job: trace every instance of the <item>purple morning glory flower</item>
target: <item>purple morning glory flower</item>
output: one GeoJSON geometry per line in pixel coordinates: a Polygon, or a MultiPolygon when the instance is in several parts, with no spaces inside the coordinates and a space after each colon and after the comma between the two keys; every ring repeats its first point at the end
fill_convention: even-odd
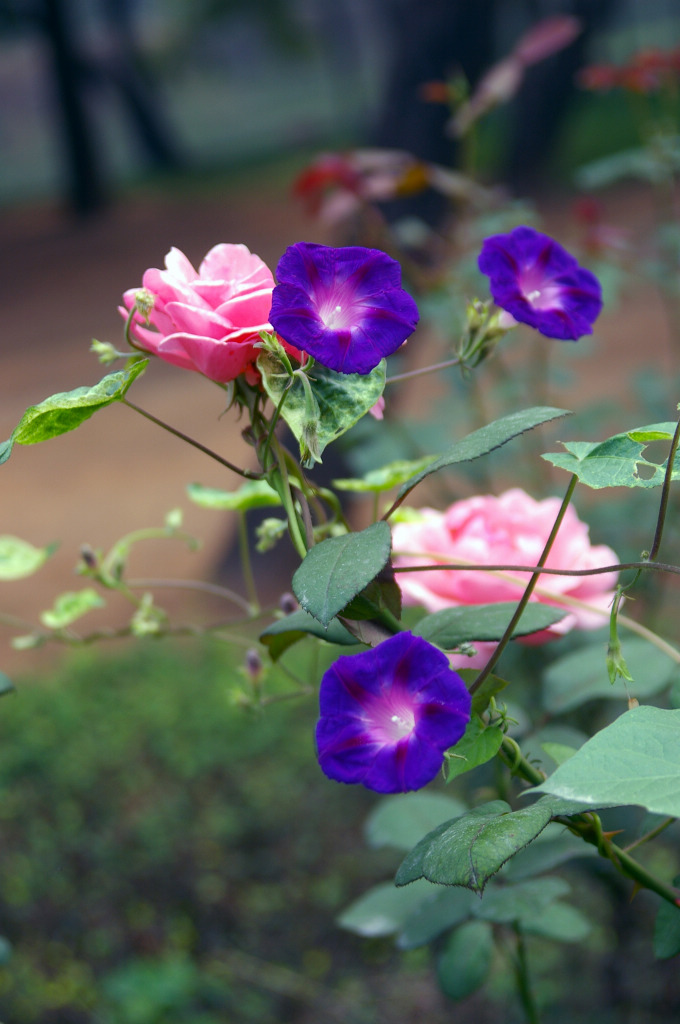
{"type": "Polygon", "coordinates": [[[381,251],[355,246],[332,248],[317,244],[299,242],[287,248],[277,267],[277,285],[273,291],[270,323],[286,342],[304,351],[328,368],[343,373],[368,374],[385,357],[396,351],[415,329],[419,316],[415,302],[401,286],[401,269],[397,262],[381,251]]]}
{"type": "Polygon", "coordinates": [[[575,340],[592,332],[592,326],[602,308],[601,288],[598,280],[591,272],[581,267],[575,259],[550,237],[524,225],[508,233],[491,236],[484,241],[478,261],[479,270],[490,278],[490,290],[496,304],[508,312],[517,320],[532,326],[545,336],[565,340],[575,340]]]}
{"type": "Polygon", "coordinates": [[[462,737],[470,717],[471,698],[461,677],[451,669],[446,654],[424,640],[408,632],[403,632],[362,653],[340,657],[323,676],[320,691],[320,719],[317,725],[316,738],[320,766],[326,775],[340,782],[361,784],[383,794],[421,789],[434,778],[442,766],[444,752],[462,737]]]}

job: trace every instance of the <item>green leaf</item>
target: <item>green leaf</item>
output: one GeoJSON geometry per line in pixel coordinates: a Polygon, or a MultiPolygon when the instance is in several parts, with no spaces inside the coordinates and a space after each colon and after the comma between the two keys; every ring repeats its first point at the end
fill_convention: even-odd
{"type": "Polygon", "coordinates": [[[395,618],[399,619],[401,614],[401,591],[395,580],[392,568],[388,565],[343,609],[343,618],[358,620],[373,620],[376,616],[376,609],[387,609],[395,618]]]}
{"type": "Polygon", "coordinates": [[[293,576],[292,588],[302,608],[316,618],[325,626],[358,594],[377,576],[389,559],[391,547],[391,533],[389,525],[385,521],[380,521],[359,532],[325,540],[311,548],[293,576]]]}
{"type": "Polygon", "coordinates": [[[404,860],[397,873],[395,881],[397,885],[404,885],[418,878],[425,878],[438,884],[462,886],[481,893],[490,877],[498,871],[505,862],[530,843],[547,825],[553,813],[551,802],[541,801],[513,813],[504,801],[492,801],[470,811],[452,822],[446,822],[426,836],[404,860]]]}
{"type": "Polygon", "coordinates": [[[367,375],[338,373],[316,363],[311,370],[309,379],[312,395],[318,410],[310,411],[306,388],[299,376],[293,377],[293,384],[285,367],[273,351],[263,350],[258,357],[257,366],[262,375],[263,385],[272,402],[277,406],[287,391],[281,414],[300,444],[303,463],[308,466],[319,460],[326,446],[344,433],[366,414],[382,395],[385,384],[385,359],[367,375]],[[314,436],[314,446],[309,445],[311,429],[314,436]]]}
{"type": "Polygon", "coordinates": [[[510,881],[518,881],[534,877],[551,870],[572,859],[599,855],[595,847],[564,829],[562,825],[550,823],[537,839],[513,858],[503,870],[503,877],[510,881]]]}
{"type": "Polygon", "coordinates": [[[336,620],[332,620],[326,628],[320,622],[304,610],[300,609],[270,624],[260,635],[259,640],[267,646],[272,660],[276,661],[289,647],[306,636],[314,636],[332,644],[347,645],[356,645],[356,639],[336,620]]]}
{"type": "MultiPolygon", "coordinates": [[[[501,602],[493,604],[446,608],[424,617],[413,629],[413,633],[445,650],[449,650],[465,642],[497,641],[501,639],[517,607],[517,602],[501,602]]],[[[545,629],[564,618],[566,610],[535,602],[527,606],[512,636],[525,636],[545,629]]]]}
{"type": "Polygon", "coordinates": [[[0,443],[0,465],[7,461],[11,454],[13,446],[13,442],[12,438],[0,443]]]}
{"type": "MultiPolygon", "coordinates": [[[[485,679],[481,686],[474,694],[472,698],[471,713],[475,715],[482,715],[487,709],[492,697],[494,697],[509,685],[508,681],[492,674],[485,679]]],[[[479,675],[479,669],[458,669],[458,673],[463,679],[469,690],[479,675]]]]}
{"type": "Polygon", "coordinates": [[[470,721],[463,736],[447,755],[446,764],[446,774],[447,782],[479,765],[486,763],[497,754],[503,740],[503,731],[496,726],[484,726],[479,716],[473,716],[470,721]]]}
{"type": "MultiPolygon", "coordinates": [[[[543,691],[543,707],[552,714],[559,714],[577,707],[590,700],[603,698],[622,700],[626,698],[626,689],[618,682],[612,685],[609,680],[605,657],[605,649],[600,641],[585,646],[562,657],[551,664],[544,674],[543,691]]],[[[627,663],[634,680],[628,687],[631,693],[642,700],[666,689],[677,675],[678,667],[667,655],[643,639],[635,637],[626,641],[623,647],[627,663]]]]}
{"type": "Polygon", "coordinates": [[[433,887],[427,883],[422,882],[409,890],[398,889],[391,883],[383,883],[375,886],[345,909],[337,919],[337,924],[344,929],[366,937],[375,937],[392,935],[398,930],[415,908],[431,895],[433,887]]]}
{"type": "Polygon", "coordinates": [[[680,710],[667,710],[650,706],[641,706],[625,712],[612,723],[594,736],[544,782],[528,792],[548,793],[570,800],[580,801],[594,808],[609,805],[639,805],[652,812],[680,818],[680,710]]]}
{"type": "Polygon", "coordinates": [[[394,847],[408,852],[425,835],[442,823],[465,813],[466,809],[461,802],[443,794],[423,792],[416,792],[387,797],[380,801],[368,817],[365,824],[365,833],[368,844],[376,848],[387,846],[394,847]]]}
{"type": "Polygon", "coordinates": [[[40,614],[41,622],[50,629],[59,629],[64,628],[84,615],[92,609],[105,606],[105,602],[98,592],[92,588],[85,588],[77,592],[65,592],[56,598],[53,608],[40,614]]]}
{"type": "Polygon", "coordinates": [[[471,891],[459,888],[440,888],[434,890],[434,895],[422,902],[405,920],[397,938],[397,946],[402,949],[410,949],[425,945],[442,933],[471,917],[474,904],[478,902],[478,897],[471,891]]]}
{"type": "Polygon", "coordinates": [[[478,989],[486,980],[491,970],[494,950],[493,934],[490,925],[481,921],[473,921],[462,925],[451,934],[442,953],[437,960],[437,980],[444,994],[449,998],[456,1001],[466,998],[478,989]]]}
{"type": "Polygon", "coordinates": [[[195,483],[188,485],[187,490],[188,497],[196,504],[205,508],[243,512],[256,508],[281,506],[281,499],[277,493],[266,480],[254,480],[246,482],[235,491],[229,492],[195,483]]]}
{"type": "Polygon", "coordinates": [[[541,424],[571,414],[565,410],[547,407],[535,407],[506,416],[483,427],[462,439],[403,484],[398,493],[399,500],[429,475],[449,466],[476,459],[500,447],[521,434],[541,424]]]}
{"type": "Polygon", "coordinates": [[[15,686],[6,674],[0,672],[0,697],[15,691],[15,686]]]}
{"type": "Polygon", "coordinates": [[[38,548],[25,541],[10,535],[0,536],[0,580],[8,581],[28,577],[40,568],[56,549],[56,545],[50,545],[44,548],[38,548]]]}
{"type": "Polygon", "coordinates": [[[403,483],[422,470],[434,460],[435,456],[428,456],[417,460],[396,460],[367,473],[361,478],[354,478],[334,480],[332,485],[339,490],[361,493],[380,493],[391,489],[403,483]]]}
{"type": "Polygon", "coordinates": [[[564,879],[553,877],[528,880],[509,885],[495,886],[486,893],[480,902],[475,904],[473,911],[475,918],[499,924],[509,924],[539,913],[556,900],[570,892],[570,886],[564,879]]]}
{"type": "Polygon", "coordinates": [[[37,405],[28,408],[12,434],[11,442],[27,445],[38,443],[75,429],[98,410],[123,398],[132,383],[146,368],[148,360],[134,362],[126,369],[108,375],[95,385],[79,387],[69,392],[54,394],[37,405]]]}
{"type": "MultiPolygon", "coordinates": [[[[655,424],[615,435],[601,442],[561,442],[567,453],[547,453],[541,457],[555,466],[576,474],[580,482],[594,489],[619,486],[648,488],[661,485],[664,480],[667,459],[661,463],[650,462],[642,455],[648,442],[662,437],[667,440],[673,436],[676,424],[671,422],[655,424]]],[[[680,451],[675,457],[672,479],[680,479],[680,451]]]]}
{"type": "Polygon", "coordinates": [[[558,766],[565,762],[576,753],[578,748],[555,742],[547,742],[540,745],[543,750],[558,766]]]}
{"type": "Polygon", "coordinates": [[[612,184],[629,177],[650,183],[661,184],[667,182],[669,173],[680,168],[680,149],[677,136],[670,136],[662,139],[657,137],[654,148],[648,145],[626,149],[588,163],[577,170],[575,178],[580,189],[590,191],[612,184]]]}
{"type": "Polygon", "coordinates": [[[590,922],[576,907],[556,901],[534,913],[530,917],[520,919],[519,926],[522,932],[561,942],[572,943],[581,942],[585,940],[592,930],[592,926],[590,922]]]}
{"type": "MultiPolygon", "coordinates": [[[[653,943],[655,956],[660,959],[670,958],[680,954],[680,907],[674,907],[666,901],[662,901],[657,914],[655,922],[653,943]]],[[[675,887],[680,886],[680,874],[672,880],[675,887]]]]}

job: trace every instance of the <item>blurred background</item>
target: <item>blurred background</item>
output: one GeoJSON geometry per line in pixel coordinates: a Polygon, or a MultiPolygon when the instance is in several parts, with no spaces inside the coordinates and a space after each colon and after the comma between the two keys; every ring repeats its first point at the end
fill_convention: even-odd
{"type": "MultiPolygon", "coordinates": [[[[2,531],[41,546],[60,539],[59,551],[30,580],[0,584],[0,606],[18,621],[3,632],[1,664],[19,688],[0,705],[0,927],[14,950],[0,969],[0,1017],[13,1024],[203,1024],[289,1021],[416,1022],[507,1020],[508,987],[501,970],[490,994],[453,1009],[436,990],[426,950],[397,955],[388,940],[363,941],[337,930],[333,918],[353,897],[392,871],[399,857],[362,848],[361,823],[374,798],[331,785],[318,775],[311,736],[313,700],[248,717],[236,707],[243,652],[211,643],[70,656],[51,648],[19,652],[8,641],[70,586],[82,542],[105,549],[127,530],[160,525],[169,508],[183,507],[187,529],[205,540],[199,553],[153,544],[133,557],[135,575],[226,579],[234,524],[186,502],[186,482],[234,488],[239,480],[121,406],[46,444],[16,451],[2,470],[2,531]]],[[[580,88],[577,73],[590,64],[622,65],[640,50],[680,46],[680,14],[676,0],[0,0],[0,437],[8,437],[26,407],[55,392],[95,382],[104,372],[88,350],[91,338],[121,344],[120,295],[175,244],[196,264],[217,241],[243,242],[272,266],[294,241],[342,242],[352,229],[317,217],[291,193],[294,181],[319,153],[377,146],[403,150],[450,169],[464,167],[470,156],[447,130],[451,112],[424,87],[465,76],[472,90],[532,25],[555,13],[578,17],[582,29],[570,45],[529,69],[515,97],[488,114],[480,128],[475,165],[481,183],[502,186],[507,203],[525,203],[564,244],[587,244],[588,224],[614,225],[625,234],[627,267],[644,254],[639,245],[657,214],[654,182],[628,170],[597,180],[596,214],[577,204],[591,193],[578,169],[640,144],[629,95],[580,88]]],[[[632,284],[626,277],[611,282],[618,304],[551,385],[551,403],[567,407],[595,395],[644,407],[645,423],[674,417],[674,406],[657,386],[678,378],[672,316],[658,279],[632,284]]],[[[678,986],[669,965],[654,963],[648,941],[653,907],[644,905],[642,924],[619,902],[616,921],[603,916],[590,945],[573,951],[569,969],[589,979],[577,993],[549,950],[536,948],[543,995],[552,1006],[550,1021],[649,1022],[677,1019],[678,986]],[[636,989],[622,966],[636,958],[636,989]]],[[[223,394],[201,378],[157,361],[135,387],[134,401],[236,462],[252,459],[233,417],[222,418],[223,394]]],[[[387,223],[421,221],[435,242],[452,215],[446,200],[431,192],[388,200],[380,208],[387,223]]],[[[289,589],[289,567],[272,560],[259,566],[272,598],[289,589]]],[[[205,620],[223,609],[185,596],[167,607],[205,620]]],[[[124,615],[114,604],[91,617],[94,627],[124,615]]],[[[427,406],[416,391],[404,403],[416,414],[427,406]]],[[[586,898],[598,906],[597,883],[589,881],[586,898]]]]}

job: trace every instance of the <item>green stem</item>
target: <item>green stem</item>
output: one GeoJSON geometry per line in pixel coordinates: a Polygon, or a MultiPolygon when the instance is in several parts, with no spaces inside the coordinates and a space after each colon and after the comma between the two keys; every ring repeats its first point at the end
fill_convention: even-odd
{"type": "MultiPolygon", "coordinates": [[[[580,569],[541,567],[541,575],[569,576],[574,577],[587,576],[632,570],[649,570],[680,575],[680,566],[665,563],[644,560],[580,569]]],[[[468,563],[461,561],[453,563],[441,562],[411,566],[394,566],[395,573],[421,572],[445,570],[454,570],[467,571],[476,570],[497,573],[524,572],[534,572],[536,565],[492,564],[468,563]]],[[[422,557],[437,558],[436,554],[424,552],[397,551],[396,555],[407,555],[411,557],[422,557]]]]}
{"type": "Polygon", "coordinates": [[[528,603],[541,574],[540,572],[549,554],[565,515],[578,480],[577,475],[573,473],[559,511],[541,555],[508,626],[493,654],[470,688],[470,693],[475,693],[491,673],[512,636],[528,603]]]}
{"type": "Polygon", "coordinates": [[[256,615],[260,612],[260,605],[253,571],[250,547],[247,530],[247,524],[245,512],[241,511],[238,515],[238,534],[240,558],[246,590],[250,604],[249,611],[256,615]]]}
{"type": "Polygon", "coordinates": [[[267,459],[275,429],[281,414],[283,407],[293,383],[292,376],[289,382],[281,396],[270,422],[265,442],[263,449],[259,457],[262,468],[266,473],[267,465],[267,459]]]}
{"type": "Polygon", "coordinates": [[[460,365],[460,358],[456,357],[436,364],[432,364],[426,367],[420,368],[394,375],[390,377],[386,378],[385,385],[392,384],[426,375],[435,372],[454,366],[460,365]]]}
{"type": "Polygon", "coordinates": [[[137,588],[184,589],[201,591],[227,600],[237,605],[245,612],[250,614],[253,610],[249,602],[236,592],[220,585],[200,580],[182,580],[154,578],[137,578],[126,581],[131,589],[137,588]]]}
{"type": "Polygon", "coordinates": [[[668,505],[675,457],[680,441],[680,420],[678,420],[672,441],[667,463],[662,490],[655,534],[651,550],[648,556],[650,561],[654,561],[660,547],[668,505]]]}
{"type": "Polygon", "coordinates": [[[516,945],[516,952],[514,964],[514,969],[520,1001],[528,1024],[540,1024],[540,1018],[529,976],[526,940],[519,927],[515,925],[516,945]]]}
{"type": "MultiPolygon", "coordinates": [[[[572,816],[556,816],[553,820],[567,827],[571,832],[597,848],[602,857],[609,860],[623,874],[632,879],[644,888],[648,889],[676,907],[680,907],[680,894],[672,887],[661,881],[627,853],[624,849],[617,846],[602,832],[601,824],[598,816],[591,811],[572,816]]],[[[540,786],[545,780],[544,774],[527,761],[516,742],[507,736],[502,740],[501,755],[514,774],[523,778],[534,786],[540,786]]]]}
{"type": "Polygon", "coordinates": [[[284,449],[274,434],[272,444],[277,459],[278,473],[272,476],[269,481],[275,488],[281,498],[287,517],[291,539],[300,557],[304,559],[308,551],[300,526],[299,520],[293,499],[284,449]]]}
{"type": "Polygon", "coordinates": [[[660,824],[655,828],[646,833],[630,844],[623,849],[626,854],[632,850],[650,841],[655,838],[676,821],[676,817],[668,817],[660,824]]]}
{"type": "Polygon", "coordinates": [[[259,480],[263,479],[263,474],[238,467],[204,445],[131,402],[126,398],[121,398],[121,403],[134,410],[142,416],[181,440],[204,453],[223,466],[235,473],[247,479],[254,479],[259,480]]]}

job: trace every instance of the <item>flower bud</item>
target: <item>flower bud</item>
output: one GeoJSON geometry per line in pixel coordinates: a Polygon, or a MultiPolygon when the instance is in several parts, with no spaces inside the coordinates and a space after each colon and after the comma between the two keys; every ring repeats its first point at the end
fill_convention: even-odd
{"type": "Polygon", "coordinates": [[[137,310],[144,319],[148,323],[150,315],[154,308],[155,302],[155,297],[152,292],[145,288],[141,288],[135,292],[135,306],[137,310]]]}
{"type": "Polygon", "coordinates": [[[290,615],[298,609],[298,603],[293,594],[289,592],[284,592],[279,599],[279,606],[284,615],[290,615]]]}

